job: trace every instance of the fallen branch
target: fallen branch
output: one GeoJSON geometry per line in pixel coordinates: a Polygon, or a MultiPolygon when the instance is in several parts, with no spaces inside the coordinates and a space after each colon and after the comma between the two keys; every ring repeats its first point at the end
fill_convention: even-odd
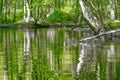
{"type": "Polygon", "coordinates": [[[116,30],[114,30],[102,33],[99,34],[94,36],[85,38],[80,40],[80,42],[84,42],[85,41],[94,39],[99,37],[105,35],[113,33],[118,32],[120,31],[120,29],[116,30]]]}

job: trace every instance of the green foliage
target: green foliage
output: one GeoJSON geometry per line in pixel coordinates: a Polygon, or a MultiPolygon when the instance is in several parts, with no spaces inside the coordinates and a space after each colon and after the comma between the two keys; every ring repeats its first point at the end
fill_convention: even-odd
{"type": "MultiPolygon", "coordinates": [[[[44,24],[55,23],[77,23],[81,22],[81,23],[85,22],[85,18],[84,20],[83,17],[80,17],[82,14],[81,8],[80,7],[79,0],[30,0],[30,1],[28,0],[31,12],[31,17],[33,17],[36,21],[36,23],[44,24]],[[52,14],[51,11],[51,10],[53,10],[52,14]],[[46,15],[51,14],[48,16],[46,15]]],[[[20,23],[24,21],[24,13],[27,17],[27,8],[26,11],[26,15],[24,12],[24,7],[25,5],[24,0],[1,0],[0,3],[0,23],[4,24],[15,23],[20,23]]],[[[92,10],[98,18],[101,19],[102,22],[105,22],[104,24],[110,25],[111,26],[111,23],[109,23],[107,24],[106,22],[109,22],[110,16],[110,2],[107,0],[84,0],[87,5],[92,8],[91,12],[92,10]]],[[[117,19],[120,20],[120,14],[119,16],[120,10],[120,1],[118,0],[117,10],[116,16],[117,14],[117,19]]],[[[112,24],[114,26],[118,26],[118,22],[117,24],[112,24]]]]}
{"type": "Polygon", "coordinates": [[[111,21],[107,23],[104,27],[106,29],[111,29],[120,28],[120,22],[118,22],[120,21],[116,22],[111,21]]]}
{"type": "Polygon", "coordinates": [[[120,22],[113,22],[112,21],[111,26],[120,27],[120,22]]]}
{"type": "Polygon", "coordinates": [[[74,15],[69,13],[63,12],[63,11],[58,9],[54,9],[53,13],[49,16],[47,20],[49,21],[47,22],[51,22],[54,23],[52,22],[65,23],[72,22],[74,19],[74,15]]]}
{"type": "Polygon", "coordinates": [[[22,11],[16,14],[16,21],[14,22],[19,23],[23,22],[23,13],[22,15],[23,11],[22,11]]]}

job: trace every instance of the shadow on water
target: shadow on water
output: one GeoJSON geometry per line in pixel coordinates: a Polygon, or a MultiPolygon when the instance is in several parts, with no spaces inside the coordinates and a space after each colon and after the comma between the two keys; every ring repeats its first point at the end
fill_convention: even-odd
{"type": "Polygon", "coordinates": [[[77,43],[79,40],[87,36],[90,36],[90,34],[81,30],[79,32],[71,30],[68,28],[42,28],[38,29],[1,29],[0,32],[0,65],[1,63],[0,70],[0,76],[1,80],[119,80],[120,69],[120,48],[119,41],[120,41],[119,37],[119,33],[116,33],[108,36],[110,38],[103,42],[98,39],[96,39],[92,41],[84,43],[77,43]]]}

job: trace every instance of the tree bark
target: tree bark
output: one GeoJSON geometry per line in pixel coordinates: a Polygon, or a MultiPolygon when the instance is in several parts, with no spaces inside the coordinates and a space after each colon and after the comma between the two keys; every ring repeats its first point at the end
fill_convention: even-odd
{"type": "Polygon", "coordinates": [[[29,22],[34,22],[34,19],[31,15],[30,5],[28,1],[29,0],[24,0],[24,21],[28,23],[29,22]],[[27,12],[26,13],[26,11],[27,11],[27,12]]]}
{"type": "Polygon", "coordinates": [[[5,0],[5,10],[4,8],[5,16],[5,22],[7,22],[7,17],[8,13],[7,9],[8,11],[7,2],[8,4],[7,0],[5,0]]]}
{"type": "Polygon", "coordinates": [[[91,26],[90,26],[93,31],[97,34],[101,32],[102,31],[104,31],[103,26],[103,24],[100,19],[99,20],[100,14],[98,17],[97,13],[98,13],[94,8],[90,2],[85,0],[80,0],[80,2],[79,2],[81,7],[84,18],[88,21],[91,26]]]}
{"type": "Polygon", "coordinates": [[[114,4],[114,0],[110,0],[110,19],[114,21],[115,19],[115,13],[114,9],[115,5],[114,4]]]}
{"type": "Polygon", "coordinates": [[[114,30],[102,33],[99,34],[94,36],[85,38],[80,40],[80,42],[86,42],[84,41],[92,40],[101,36],[114,33],[116,32],[120,32],[120,29],[116,30],[114,30]]]}
{"type": "Polygon", "coordinates": [[[1,0],[0,7],[0,19],[1,19],[0,21],[2,24],[3,20],[3,0],[1,0]]]}
{"type": "Polygon", "coordinates": [[[13,21],[14,23],[16,20],[16,4],[17,0],[15,0],[14,5],[14,10],[13,21]]]}

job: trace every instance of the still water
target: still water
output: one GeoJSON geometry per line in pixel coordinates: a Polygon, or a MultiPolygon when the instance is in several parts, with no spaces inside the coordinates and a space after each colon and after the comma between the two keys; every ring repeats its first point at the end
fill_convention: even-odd
{"type": "Polygon", "coordinates": [[[68,28],[40,28],[38,29],[0,29],[0,80],[120,80],[120,40],[119,35],[120,33],[115,33],[118,35],[112,35],[115,37],[111,37],[109,40],[105,41],[101,41],[98,39],[87,42],[82,43],[78,42],[79,40],[88,36],[91,34],[84,30],[80,30],[74,31],[68,28]]]}

